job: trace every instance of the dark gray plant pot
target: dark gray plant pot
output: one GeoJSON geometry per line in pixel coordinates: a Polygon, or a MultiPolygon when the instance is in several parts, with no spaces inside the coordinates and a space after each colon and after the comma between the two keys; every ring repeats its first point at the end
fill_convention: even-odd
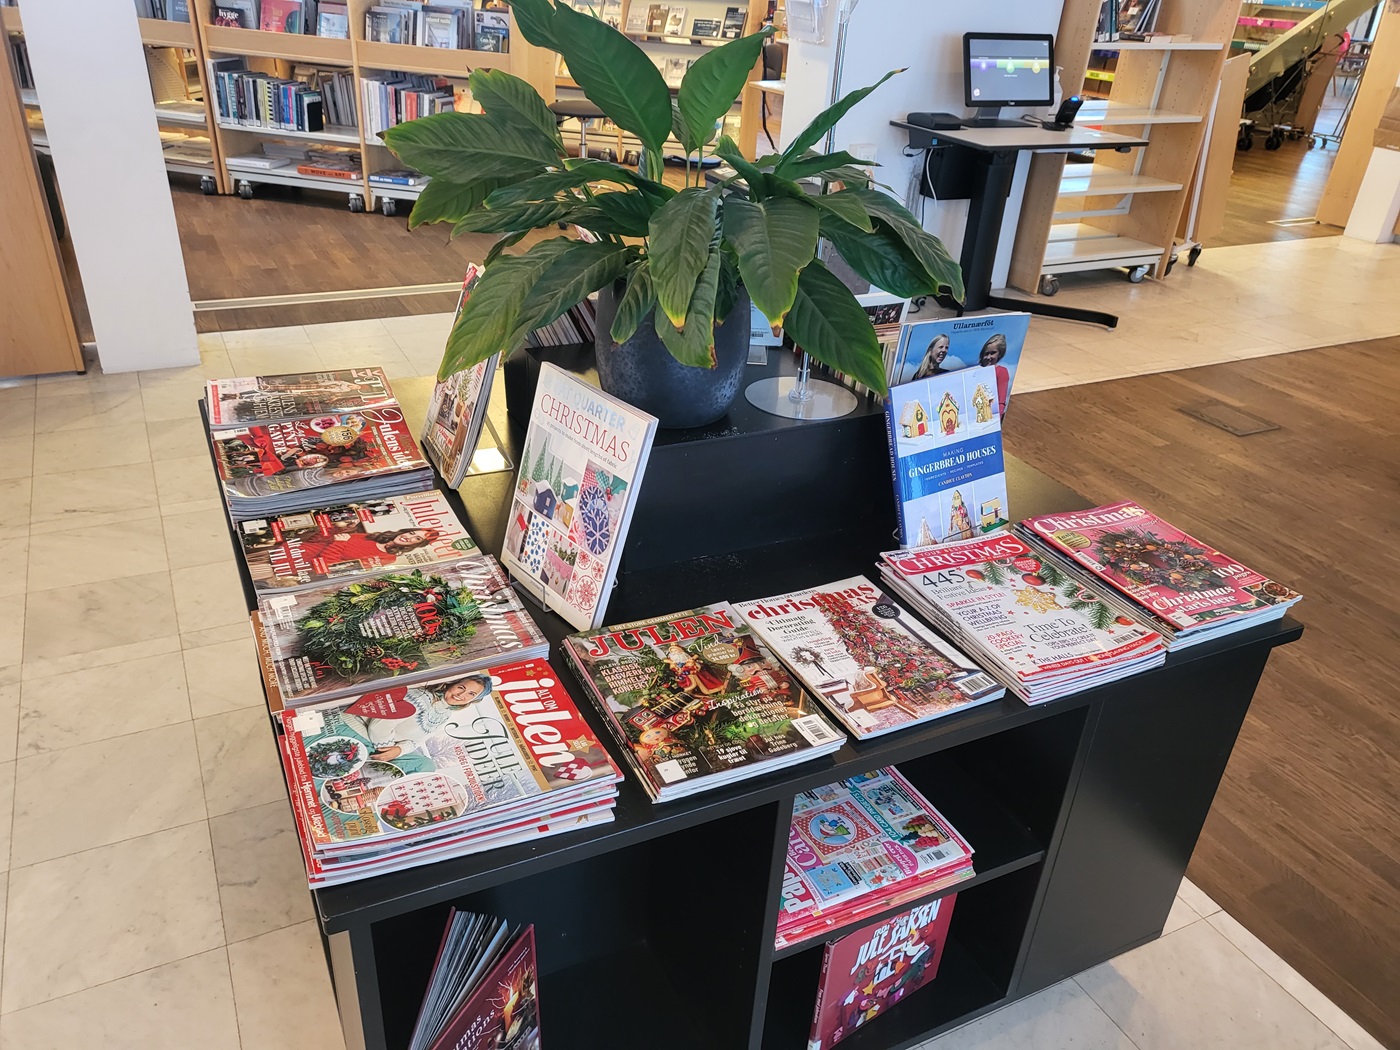
{"type": "Polygon", "coordinates": [[[726,322],[715,327],[717,367],[708,369],[683,365],[671,355],[654,330],[654,311],[647,314],[632,337],[622,345],[613,343],[610,332],[623,286],[620,282],[599,291],[597,309],[596,365],[603,390],[657,417],[662,428],[682,429],[706,425],[723,417],[739,393],[748,351],[751,309],[749,295],[741,288],[726,322]]]}

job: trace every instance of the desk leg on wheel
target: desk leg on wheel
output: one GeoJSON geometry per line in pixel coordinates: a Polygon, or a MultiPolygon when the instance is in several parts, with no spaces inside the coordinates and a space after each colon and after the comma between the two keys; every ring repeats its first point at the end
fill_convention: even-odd
{"type": "Polygon", "coordinates": [[[1095,324],[1111,329],[1116,328],[1119,319],[1116,315],[1105,312],[1056,305],[1035,300],[993,295],[987,295],[986,305],[999,309],[1027,312],[1036,315],[1095,324]]]}
{"type": "Polygon", "coordinates": [[[971,198],[960,262],[966,291],[965,310],[974,311],[986,308],[992,285],[992,278],[1001,227],[1015,171],[1016,153],[1008,151],[977,152],[973,154],[976,164],[983,168],[980,187],[971,198]]]}

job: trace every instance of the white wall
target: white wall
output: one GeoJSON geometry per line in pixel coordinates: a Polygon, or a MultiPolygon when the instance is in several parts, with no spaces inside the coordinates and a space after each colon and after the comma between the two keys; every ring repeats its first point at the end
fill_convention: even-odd
{"type": "MultiPolygon", "coordinates": [[[[912,111],[972,112],[965,107],[962,68],[962,35],[968,31],[1056,33],[1059,22],[1062,0],[961,0],[861,0],[850,19],[840,94],[874,83],[891,68],[908,68],[854,108],[836,128],[836,149],[869,143],[876,147],[876,180],[893,188],[903,201],[921,158],[905,158],[901,152],[908,140],[905,132],[888,124],[912,111]]],[[[827,40],[821,46],[794,41],[790,47],[782,131],[784,145],[828,105],[835,46],[837,0],[830,0],[827,40]]],[[[960,254],[968,202],[939,203],[924,198],[925,226],[945,243],[955,258],[960,254]]],[[[1004,287],[1030,156],[1022,153],[1006,212],[992,286],[1004,287]]],[[[767,148],[760,132],[759,152],[767,148]]]]}
{"type": "Polygon", "coordinates": [[[112,372],[198,363],[199,355],[188,284],[162,155],[134,4],[129,0],[40,0],[23,5],[25,35],[71,238],[79,266],[103,371],[112,372]]]}

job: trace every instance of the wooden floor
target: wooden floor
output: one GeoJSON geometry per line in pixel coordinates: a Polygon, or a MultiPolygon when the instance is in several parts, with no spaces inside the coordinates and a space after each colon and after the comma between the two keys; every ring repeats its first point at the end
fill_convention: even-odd
{"type": "Polygon", "coordinates": [[[1307,628],[1301,642],[1274,652],[1188,872],[1197,884],[1387,1046],[1400,1049],[1400,704],[1400,615],[1400,339],[1389,339],[1019,396],[1007,416],[1007,447],[1100,504],[1132,497],[1306,595],[1296,614],[1307,628]],[[1240,439],[1177,411],[1186,404],[1218,399],[1279,424],[1278,430],[1240,439]]]}

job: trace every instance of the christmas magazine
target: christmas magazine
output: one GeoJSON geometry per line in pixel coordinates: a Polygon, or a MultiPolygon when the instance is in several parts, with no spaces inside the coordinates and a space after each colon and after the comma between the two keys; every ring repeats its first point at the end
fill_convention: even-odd
{"type": "Polygon", "coordinates": [[[503,922],[452,910],[429,987],[429,995],[408,1050],[541,1050],[538,966],[536,961],[533,925],[503,938],[506,928],[503,922]]]}
{"type": "Polygon", "coordinates": [[[361,502],[336,504],[239,522],[235,533],[255,587],[262,592],[294,589],[388,568],[456,561],[475,552],[477,547],[440,491],[427,491],[361,502]]]}
{"type": "MultiPolygon", "coordinates": [[[[454,488],[461,484],[471,465],[485,419],[494,375],[500,355],[496,353],[485,361],[438,379],[430,399],[421,439],[425,450],[449,485],[454,488]]],[[[454,326],[483,270],[473,263],[467,268],[454,319],[454,326]]]]}
{"type": "Polygon", "coordinates": [[[601,625],[657,424],[656,418],[639,411],[560,368],[545,362],[540,370],[513,495],[501,561],[528,592],[579,630],[588,630],[601,625]]]}
{"type": "Polygon", "coordinates": [[[328,583],[298,591],[269,594],[259,598],[258,616],[277,690],[288,706],[360,693],[381,683],[404,684],[436,677],[450,670],[468,671],[507,661],[543,657],[549,646],[492,557],[480,554],[466,559],[408,571],[375,573],[340,584],[328,583]]]}
{"type": "Polygon", "coordinates": [[[897,1006],[902,999],[932,981],[937,975],[950,927],[956,894],[914,907],[882,922],[874,923],[828,944],[824,950],[820,982],[807,1050],[828,1050],[870,1021],[897,1006]]]}
{"type": "Polygon", "coordinates": [[[825,755],[839,748],[845,739],[819,712],[815,702],[755,635],[745,618],[726,602],[683,612],[574,635],[564,640],[563,651],[654,801],[665,801],[825,755]]]}
{"type": "Polygon", "coordinates": [[[765,642],[857,739],[868,739],[1003,696],[1005,687],[979,669],[970,659],[928,629],[878,586],[859,576],[814,588],[735,605],[765,642]]]}
{"type": "Polygon", "coordinates": [[[1071,565],[1126,597],[1135,611],[1173,638],[1204,635],[1215,637],[1228,631],[1278,618],[1302,597],[1297,592],[1260,574],[1174,526],[1134,502],[1126,501],[1082,511],[1069,511],[1026,519],[1017,528],[1018,533],[1050,548],[1056,560],[1067,559],[1071,565]]]}
{"type": "Polygon", "coordinates": [[[206,384],[206,407],[211,427],[239,426],[250,423],[281,421],[320,414],[349,412],[391,406],[394,400],[388,379],[380,368],[358,368],[332,371],[212,380],[206,384]]]}
{"type": "Polygon", "coordinates": [[[940,318],[921,322],[912,314],[904,326],[887,377],[890,385],[895,386],[978,366],[992,369],[994,378],[995,411],[998,416],[1005,415],[1014,378],[1029,330],[1030,314],[1022,312],[999,312],[969,316],[940,318]]]}

